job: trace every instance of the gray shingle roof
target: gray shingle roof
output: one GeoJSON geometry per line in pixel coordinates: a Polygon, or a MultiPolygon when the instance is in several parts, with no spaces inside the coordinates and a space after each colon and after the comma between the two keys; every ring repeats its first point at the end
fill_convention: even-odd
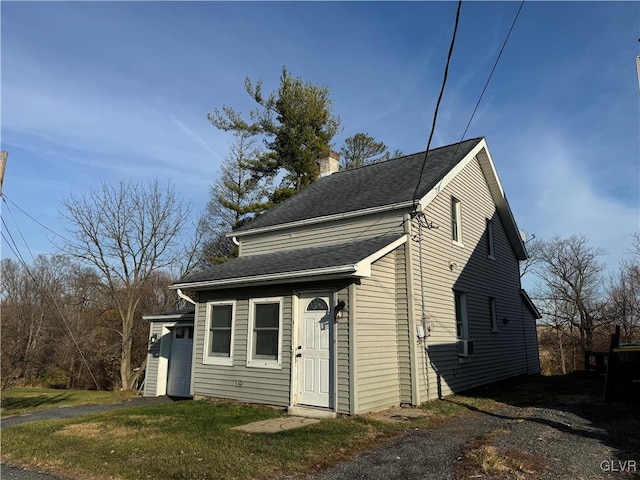
{"type": "Polygon", "coordinates": [[[142,318],[148,321],[153,322],[166,321],[170,319],[173,320],[181,320],[192,321],[195,313],[195,306],[190,306],[182,309],[171,311],[148,315],[144,315],[142,318]]]}
{"type": "Polygon", "coordinates": [[[397,233],[363,240],[358,240],[346,243],[284,251],[236,258],[230,261],[190,275],[176,282],[173,288],[179,288],[200,282],[240,283],[244,280],[247,281],[254,277],[269,275],[287,274],[353,265],[377,252],[403,236],[397,233]]]}
{"type": "MultiPolygon", "coordinates": [[[[422,152],[355,169],[339,172],[320,179],[291,198],[235,230],[240,232],[287,223],[405,202],[414,200],[414,192],[425,154],[422,152]]],[[[425,195],[460,161],[483,139],[475,138],[451,145],[430,150],[423,176],[417,190],[418,199],[425,195]]]]}

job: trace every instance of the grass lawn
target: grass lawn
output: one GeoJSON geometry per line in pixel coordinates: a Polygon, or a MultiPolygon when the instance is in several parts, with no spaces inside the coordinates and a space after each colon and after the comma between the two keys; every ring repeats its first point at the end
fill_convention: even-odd
{"type": "Polygon", "coordinates": [[[5,417],[11,415],[22,414],[34,411],[64,406],[98,404],[112,404],[121,402],[134,395],[132,392],[113,392],[97,391],[75,390],[67,390],[40,388],[24,388],[14,387],[2,392],[2,396],[0,406],[0,416],[5,417]]]}
{"type": "Polygon", "coordinates": [[[2,461],[74,478],[93,479],[246,479],[265,479],[313,472],[322,470],[360,451],[373,448],[376,444],[409,428],[427,428],[438,423],[441,419],[470,411],[465,405],[487,408],[488,400],[457,396],[458,402],[438,401],[424,405],[427,416],[408,422],[384,423],[375,416],[344,417],[274,434],[251,434],[230,429],[235,426],[282,416],[283,412],[275,408],[203,400],[144,406],[77,418],[33,423],[2,429],[2,461]]]}

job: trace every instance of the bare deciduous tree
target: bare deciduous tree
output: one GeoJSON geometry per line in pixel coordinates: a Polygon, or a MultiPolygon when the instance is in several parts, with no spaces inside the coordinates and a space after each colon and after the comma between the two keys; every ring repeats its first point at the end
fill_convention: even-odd
{"type": "Polygon", "coordinates": [[[101,188],[93,190],[82,196],[72,196],[63,202],[65,210],[63,216],[68,224],[69,240],[59,246],[63,252],[95,268],[100,276],[100,286],[110,300],[120,319],[120,326],[117,330],[121,339],[120,358],[120,378],[123,389],[132,389],[138,376],[144,371],[146,357],[135,371],[132,364],[132,351],[135,314],[150,279],[157,271],[171,267],[184,253],[179,236],[189,209],[170,185],[163,189],[156,181],[149,184],[133,182],[121,182],[115,185],[103,183],[101,188]]]}
{"type": "Polygon", "coordinates": [[[611,281],[608,291],[609,302],[608,309],[608,315],[613,322],[621,327],[621,342],[632,342],[640,340],[640,233],[635,233],[633,240],[632,258],[623,262],[611,281]]]}
{"type": "Polygon", "coordinates": [[[540,242],[540,261],[535,271],[541,282],[541,289],[535,294],[542,308],[543,313],[554,318],[554,323],[563,323],[579,330],[582,348],[593,350],[593,339],[594,331],[602,321],[604,301],[602,279],[603,266],[597,260],[606,252],[589,246],[586,237],[573,235],[567,238],[554,237],[551,241],[540,242]]]}

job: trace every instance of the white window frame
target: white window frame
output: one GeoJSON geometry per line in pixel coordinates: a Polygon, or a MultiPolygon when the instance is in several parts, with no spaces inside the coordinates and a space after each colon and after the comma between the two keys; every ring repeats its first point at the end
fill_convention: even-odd
{"type": "Polygon", "coordinates": [[[498,324],[497,305],[497,301],[495,297],[489,297],[489,304],[491,323],[491,331],[494,332],[498,332],[498,324]]]}
{"type": "Polygon", "coordinates": [[[451,227],[452,243],[456,245],[463,245],[462,228],[461,203],[459,199],[454,196],[451,196],[451,227]]]}
{"type": "Polygon", "coordinates": [[[264,298],[255,298],[249,300],[249,316],[247,342],[247,358],[246,363],[247,367],[255,368],[282,369],[282,348],[283,326],[283,313],[284,297],[268,297],[264,298]],[[279,305],[278,328],[278,343],[277,360],[253,358],[254,346],[255,305],[259,304],[265,304],[268,303],[276,303],[279,305]]]}
{"type": "Polygon", "coordinates": [[[495,248],[494,235],[493,220],[487,218],[486,221],[487,245],[487,255],[490,260],[495,260],[495,248]]]}
{"type": "Polygon", "coordinates": [[[229,301],[215,301],[207,302],[206,307],[206,314],[205,329],[202,364],[233,366],[234,345],[236,318],[236,300],[231,300],[229,301]],[[209,344],[211,332],[212,313],[215,306],[224,306],[229,304],[232,308],[231,317],[231,328],[230,351],[228,357],[216,355],[210,355],[209,348],[209,344]]]}
{"type": "Polygon", "coordinates": [[[468,340],[469,338],[468,326],[467,303],[467,297],[466,293],[459,291],[454,291],[454,313],[456,328],[456,336],[457,340],[468,340]],[[460,299],[461,331],[460,335],[458,335],[458,331],[457,304],[458,298],[460,299]]]}

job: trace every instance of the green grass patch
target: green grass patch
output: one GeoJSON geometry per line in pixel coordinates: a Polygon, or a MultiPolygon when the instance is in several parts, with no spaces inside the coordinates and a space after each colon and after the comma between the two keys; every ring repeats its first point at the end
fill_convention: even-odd
{"type": "MultiPolygon", "coordinates": [[[[387,421],[383,414],[343,417],[273,434],[236,431],[232,427],[282,416],[284,411],[268,407],[202,400],[167,403],[130,408],[77,418],[26,424],[2,429],[2,461],[70,477],[96,480],[107,479],[252,479],[259,480],[317,473],[361,451],[373,449],[387,439],[411,429],[436,427],[445,419],[475,411],[492,411],[506,403],[514,405],[535,405],[557,400],[559,396],[572,394],[572,387],[585,388],[586,380],[561,378],[530,377],[524,382],[518,379],[503,382],[420,405],[424,416],[404,421],[387,421]]],[[[497,471],[506,466],[526,472],[530,458],[512,458],[515,454],[495,451],[484,445],[478,445],[477,456],[467,461],[486,463],[488,470],[497,471]]],[[[16,389],[25,409],[40,407],[38,398],[48,391],[55,399],[41,404],[48,407],[69,404],[70,398],[56,398],[55,395],[69,395],[75,392],[37,389],[16,389]]],[[[88,398],[101,392],[77,392],[85,403],[107,400],[88,398]]],[[[11,410],[19,408],[16,401],[11,410]]]]}
{"type": "Polygon", "coordinates": [[[281,411],[266,407],[204,401],[189,401],[127,409],[72,419],[34,423],[3,429],[2,442],[3,461],[79,478],[166,479],[196,478],[201,479],[220,479],[273,478],[284,475],[294,475],[322,469],[363,448],[371,448],[375,441],[397,431],[397,427],[358,417],[328,420],[301,428],[271,434],[236,431],[231,427],[282,416],[281,411]]]}
{"type": "Polygon", "coordinates": [[[12,415],[28,413],[34,411],[65,406],[99,404],[112,404],[121,402],[134,396],[135,392],[113,392],[78,390],[67,390],[40,388],[26,388],[13,387],[2,392],[0,407],[0,415],[4,417],[12,415]]]}

